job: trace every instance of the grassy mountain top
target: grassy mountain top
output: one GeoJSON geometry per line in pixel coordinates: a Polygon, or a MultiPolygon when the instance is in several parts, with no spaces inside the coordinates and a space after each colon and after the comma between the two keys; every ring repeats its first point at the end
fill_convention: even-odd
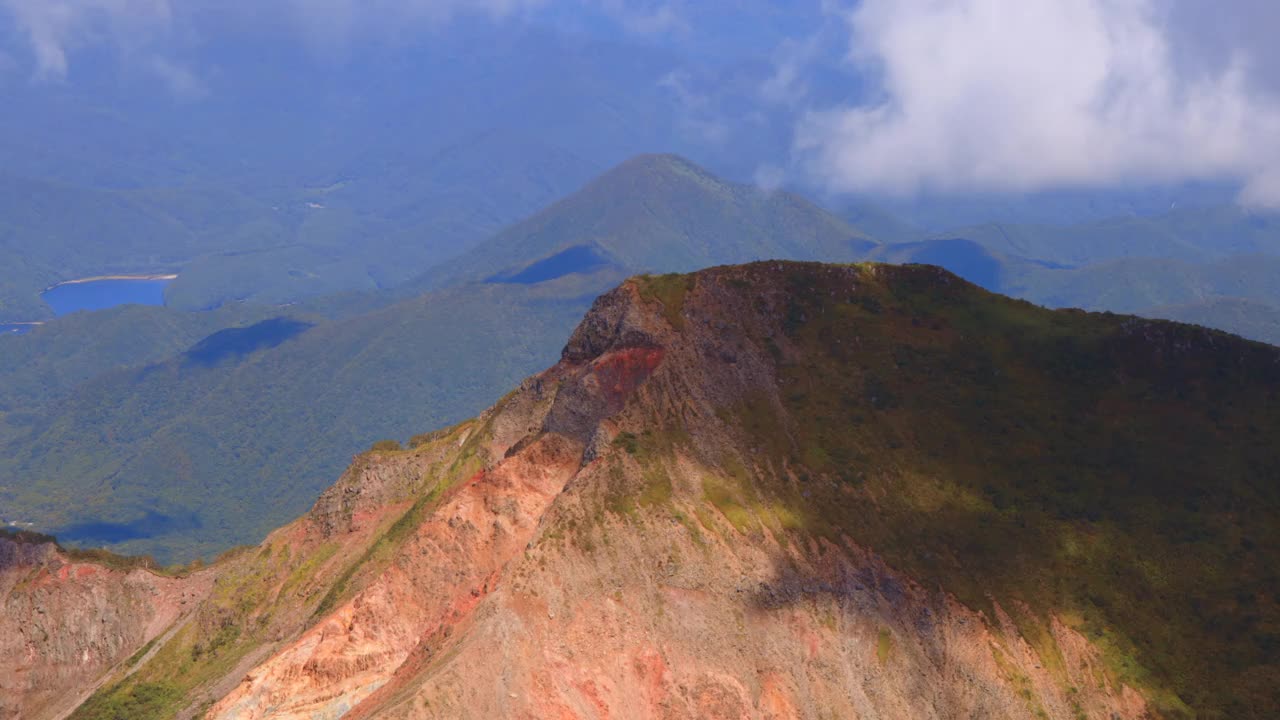
{"type": "Polygon", "coordinates": [[[991,616],[993,602],[1010,612],[1049,664],[1061,658],[1047,630],[1051,616],[1069,623],[1105,650],[1109,676],[1144,688],[1163,717],[1271,717],[1280,707],[1279,635],[1280,581],[1274,562],[1280,555],[1280,456],[1270,441],[1280,429],[1280,350],[1202,328],[1115,315],[1047,310],[986,292],[936,268],[763,263],[641,281],[641,289],[684,333],[732,321],[746,336],[724,348],[738,357],[760,350],[774,360],[776,384],[718,409],[746,451],[717,459],[726,479],[706,497],[748,533],[767,528],[764,508],[785,507],[789,525],[814,536],[849,536],[928,585],[936,583],[991,616]]]}
{"type": "Polygon", "coordinates": [[[866,259],[899,263],[922,263],[939,265],[987,289],[1053,307],[1073,307],[1131,313],[1195,323],[1235,333],[1251,339],[1274,343],[1278,337],[1269,318],[1280,299],[1280,258],[1266,254],[1237,255],[1201,260],[1180,259],[1172,242],[1146,248],[1151,255],[1108,260],[1077,266],[1066,266],[1044,260],[1045,255],[1016,255],[1000,249],[1003,245],[979,234],[971,236],[880,245],[868,251],[866,259]]]}
{"type": "MultiPolygon", "coordinates": [[[[765,262],[693,273],[636,278],[599,298],[565,347],[560,364],[523,384],[474,421],[362,456],[302,520],[221,564],[213,591],[181,631],[135,674],[108,685],[75,716],[95,719],[140,702],[151,718],[215,701],[246,674],[241,660],[287,645],[273,670],[254,669],[223,716],[298,691],[306,708],[313,676],[400,683],[361,708],[370,717],[479,642],[493,664],[485,623],[516,598],[557,596],[535,582],[538,567],[584,573],[592,592],[620,580],[607,570],[620,554],[680,555],[704,576],[729,563],[757,562],[778,550],[776,581],[731,602],[747,602],[758,629],[781,608],[804,615],[833,597],[838,614],[884,617],[854,601],[869,579],[824,576],[821,567],[836,554],[876,554],[923,589],[941,589],[984,616],[984,624],[1014,628],[1055,687],[1033,686],[1000,647],[989,649],[1006,680],[1023,693],[1011,717],[1082,716],[1070,699],[1118,695],[1123,685],[1139,689],[1153,717],[1268,718],[1280,707],[1277,656],[1280,458],[1270,441],[1280,429],[1280,350],[1203,328],[1108,314],[1048,310],[992,294],[935,267],[765,262]],[[461,606],[419,607],[427,664],[405,663],[378,644],[399,638],[404,604],[439,596],[467,598],[461,606]],[[1100,653],[1101,663],[1067,667],[1081,648],[1060,646],[1065,625],[1100,653]],[[492,560],[489,537],[514,554],[497,576],[470,566],[492,560]],[[456,612],[440,628],[432,612],[456,612]],[[325,643],[330,655],[311,653],[312,641],[325,643]],[[476,588],[457,584],[472,572],[476,588]]],[[[951,621],[916,608],[913,638],[873,633],[879,663],[951,621]]],[[[661,609],[691,627],[707,619],[680,601],[661,609]]],[[[546,604],[527,620],[551,634],[564,629],[546,604]]],[[[645,616],[645,643],[677,642],[656,630],[664,621],[645,616]]],[[[901,604],[920,600],[892,582],[880,589],[901,604]]],[[[601,602],[598,596],[566,620],[575,623],[601,602]]],[[[616,596],[608,612],[633,604],[616,596]]]]}

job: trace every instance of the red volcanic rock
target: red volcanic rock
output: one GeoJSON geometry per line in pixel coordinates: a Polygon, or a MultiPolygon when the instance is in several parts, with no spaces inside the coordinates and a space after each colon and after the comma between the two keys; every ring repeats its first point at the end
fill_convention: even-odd
{"type": "Polygon", "coordinates": [[[48,540],[0,536],[0,695],[0,718],[58,718],[73,709],[91,693],[100,677],[188,615],[208,593],[215,571],[198,572],[182,578],[160,576],[145,568],[119,569],[71,559],[48,540]]]}

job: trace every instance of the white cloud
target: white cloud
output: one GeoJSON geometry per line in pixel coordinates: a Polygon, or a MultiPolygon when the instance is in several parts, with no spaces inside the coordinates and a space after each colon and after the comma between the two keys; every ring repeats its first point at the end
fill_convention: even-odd
{"type": "Polygon", "coordinates": [[[1172,4],[1144,0],[866,0],[849,17],[854,61],[880,76],[884,101],[810,114],[800,127],[796,141],[809,167],[834,190],[903,192],[992,190],[1019,191],[1068,186],[1093,186],[1132,182],[1175,182],[1193,179],[1233,179],[1244,183],[1243,200],[1280,206],[1280,103],[1253,81],[1253,58],[1246,47],[1232,46],[1213,66],[1188,64],[1196,54],[1174,44],[1172,4]]]}
{"type": "Polygon", "coordinates": [[[158,75],[172,88],[189,95],[198,80],[197,76],[167,60],[155,61],[155,46],[163,46],[175,18],[210,8],[252,24],[264,17],[287,17],[312,42],[343,45],[353,37],[371,33],[396,34],[436,25],[462,13],[503,18],[543,6],[551,0],[251,0],[0,0],[0,22],[6,13],[29,47],[37,80],[56,81],[66,78],[75,51],[94,45],[117,46],[140,54],[145,68],[158,75]]]}
{"type": "MultiPolygon", "coordinates": [[[[551,0],[258,0],[263,6],[282,6],[311,41],[324,45],[345,44],[355,37],[372,34],[382,36],[389,34],[394,35],[439,26],[460,15],[469,14],[501,19],[519,15],[546,5],[551,0]]],[[[210,0],[183,0],[187,2],[206,2],[210,0]]]]}
{"type": "Polygon", "coordinates": [[[678,111],[674,120],[684,136],[709,145],[720,145],[727,141],[730,134],[730,127],[715,106],[711,96],[694,88],[692,79],[687,71],[675,70],[659,79],[658,86],[671,93],[678,111]]]}
{"type": "Polygon", "coordinates": [[[56,80],[66,77],[69,66],[68,54],[78,47],[100,41],[104,34],[129,42],[136,41],[139,33],[147,33],[168,23],[170,16],[169,0],[0,0],[0,8],[7,10],[29,43],[35,62],[35,73],[38,78],[56,80]]]}
{"type": "Polygon", "coordinates": [[[773,164],[765,164],[758,167],[753,174],[753,184],[768,192],[776,191],[785,185],[787,181],[787,173],[785,169],[773,164]]]}
{"type": "Polygon", "coordinates": [[[690,30],[683,14],[674,3],[666,0],[595,0],[601,9],[613,17],[626,31],[638,35],[653,35],[690,30]]]}
{"type": "Polygon", "coordinates": [[[0,0],[0,23],[7,14],[26,41],[34,63],[34,75],[43,80],[65,79],[75,51],[93,45],[118,45],[128,47],[144,58],[151,57],[167,38],[163,35],[182,18],[198,17],[201,10],[215,9],[217,14],[253,26],[264,18],[285,19],[308,41],[325,51],[339,50],[356,40],[374,38],[380,41],[436,28],[461,15],[483,16],[496,20],[522,17],[559,4],[599,11],[630,33],[647,35],[688,32],[689,28],[680,4],[673,0],[0,0]]]}
{"type": "Polygon", "coordinates": [[[767,102],[783,105],[790,105],[800,102],[808,95],[809,90],[806,78],[806,73],[820,50],[820,40],[817,35],[803,40],[785,39],[774,52],[773,72],[760,87],[761,97],[767,102]]]}
{"type": "Polygon", "coordinates": [[[169,92],[179,99],[193,100],[205,97],[208,93],[208,89],[204,82],[190,70],[162,56],[157,55],[150,58],[146,63],[146,68],[163,83],[169,92]]]}

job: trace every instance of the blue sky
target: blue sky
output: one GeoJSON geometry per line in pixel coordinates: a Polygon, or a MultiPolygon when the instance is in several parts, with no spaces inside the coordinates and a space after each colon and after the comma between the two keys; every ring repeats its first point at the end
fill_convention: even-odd
{"type": "Polygon", "coordinates": [[[1207,180],[1237,182],[1247,204],[1280,207],[1280,47],[1271,36],[1280,25],[1280,5],[1270,0],[891,0],[787,2],[643,0],[0,0],[7,31],[0,49],[0,74],[52,88],[74,76],[77,60],[105,47],[117,53],[178,97],[197,101],[209,90],[208,69],[191,60],[190,48],[216,37],[272,24],[290,41],[311,48],[319,62],[358,48],[446,32],[459,15],[482,16],[497,24],[532,23],[601,28],[643,42],[672,45],[689,52],[732,53],[763,58],[774,68],[758,89],[760,104],[788,107],[794,116],[792,169],[835,192],[1012,191],[1207,180]],[[823,63],[841,65],[876,90],[842,105],[812,94],[812,76],[823,63]]]}

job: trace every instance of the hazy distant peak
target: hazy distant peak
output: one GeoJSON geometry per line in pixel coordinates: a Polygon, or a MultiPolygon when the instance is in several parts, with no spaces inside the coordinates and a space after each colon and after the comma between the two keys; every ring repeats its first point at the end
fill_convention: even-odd
{"type": "Polygon", "coordinates": [[[682,156],[671,154],[641,154],[628,159],[603,174],[594,181],[592,185],[612,185],[622,183],[651,182],[661,180],[687,182],[703,185],[707,189],[731,190],[735,185],[724,180],[682,156]]]}
{"type": "Polygon", "coordinates": [[[558,266],[566,251],[579,247],[582,257],[605,258],[625,272],[657,272],[690,271],[705,266],[777,258],[836,261],[860,260],[875,243],[840,218],[793,194],[768,192],[754,186],[729,182],[675,154],[646,154],[630,158],[589,182],[583,189],[503,231],[465,255],[426,274],[416,287],[433,287],[488,278],[503,279],[526,277],[525,271],[544,263],[533,276],[551,280],[542,271],[547,263],[558,266]]]}

